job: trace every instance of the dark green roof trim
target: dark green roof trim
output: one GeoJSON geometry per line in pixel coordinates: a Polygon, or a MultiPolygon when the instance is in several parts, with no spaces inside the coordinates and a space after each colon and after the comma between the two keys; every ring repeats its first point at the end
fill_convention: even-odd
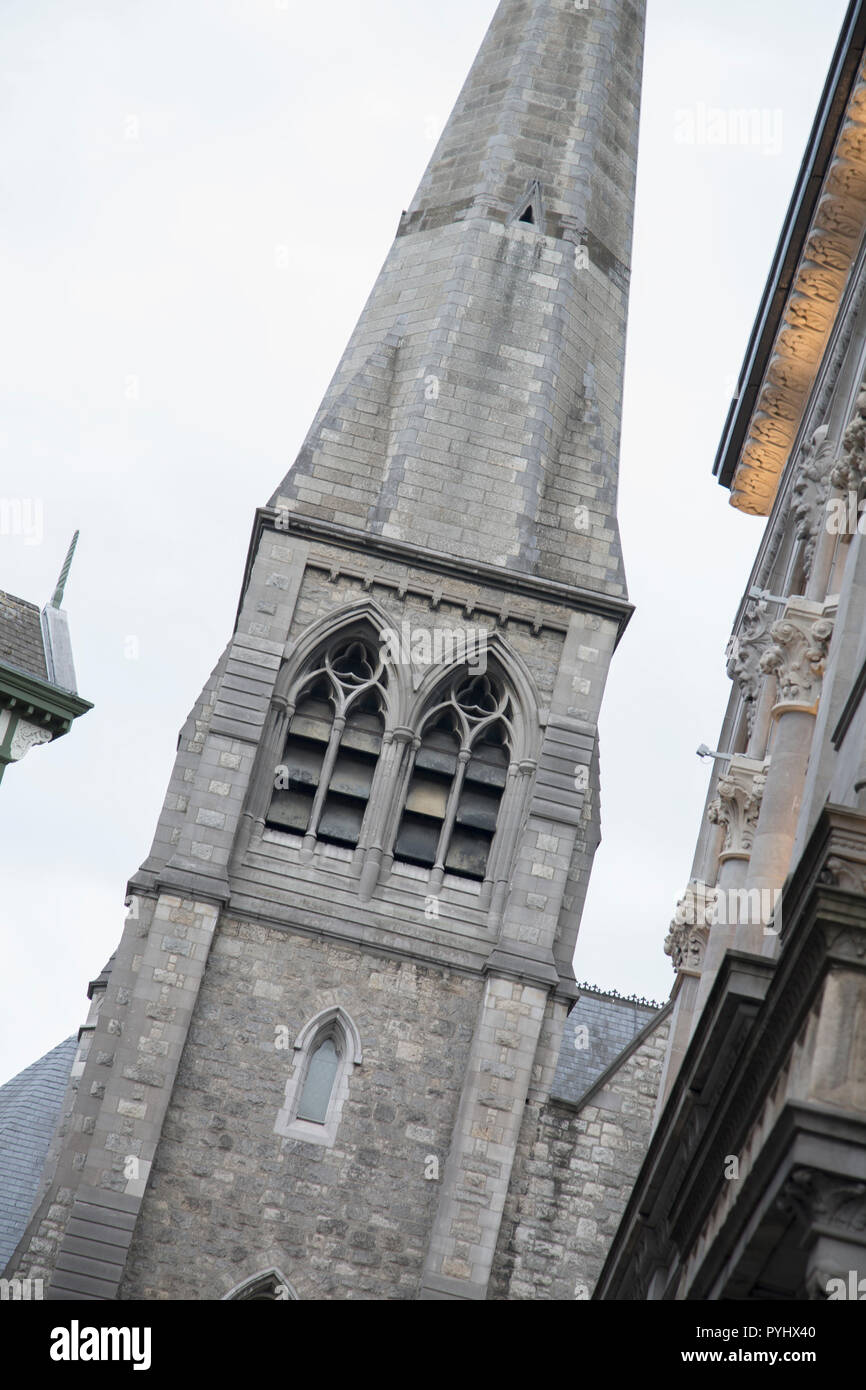
{"type": "Polygon", "coordinates": [[[92,704],[76,694],[62,689],[40,678],[22,671],[0,661],[0,707],[11,709],[27,720],[47,724],[53,729],[55,737],[67,732],[73,720],[93,708],[92,704]]]}

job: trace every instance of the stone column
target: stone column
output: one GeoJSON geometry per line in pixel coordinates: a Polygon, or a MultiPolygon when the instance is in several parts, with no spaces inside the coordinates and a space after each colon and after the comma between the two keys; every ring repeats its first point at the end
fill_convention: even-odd
{"type": "Polygon", "coordinates": [[[704,958],[695,1016],[699,1018],[725,952],[733,946],[747,877],[754,836],[769,765],[766,761],[735,755],[717,785],[717,795],[707,811],[709,821],[724,827],[724,846],[719,858],[719,870],[716,885],[716,905],[704,958]]]}
{"type": "Polygon", "coordinates": [[[775,726],[770,747],[771,759],[754,839],[747,879],[749,894],[747,921],[738,923],[733,945],[738,949],[773,956],[778,938],[778,921],[767,931],[789,870],[827,651],[834,626],[823,604],[799,597],[790,598],[783,617],[769,627],[770,642],[760,661],[761,671],[776,678],[778,699],[771,712],[775,726]]]}
{"type": "Polygon", "coordinates": [[[679,901],[664,944],[664,950],[671,958],[677,977],[673,991],[674,1007],[665,1062],[654,1119],[654,1125],[660,1116],[670,1088],[678,1072],[698,1016],[697,1001],[710,927],[715,913],[716,890],[697,880],[691,880],[679,901]]]}

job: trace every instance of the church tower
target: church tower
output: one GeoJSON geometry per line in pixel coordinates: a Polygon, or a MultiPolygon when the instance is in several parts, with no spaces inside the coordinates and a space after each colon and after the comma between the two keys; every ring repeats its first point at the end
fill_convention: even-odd
{"type": "Polygon", "coordinates": [[[150,854],[129,884],[130,911],[116,956],[93,986],[63,1123],[45,1171],[44,1194],[10,1269],[44,1276],[53,1299],[460,1298],[502,1297],[500,1234],[527,1106],[549,1095],[566,1016],[577,994],[571,963],[599,826],[597,719],[610,659],[630,615],[616,520],[617,469],[644,20],[644,0],[502,0],[295,464],[255,518],[234,633],[180,734],[177,760],[150,854]]]}

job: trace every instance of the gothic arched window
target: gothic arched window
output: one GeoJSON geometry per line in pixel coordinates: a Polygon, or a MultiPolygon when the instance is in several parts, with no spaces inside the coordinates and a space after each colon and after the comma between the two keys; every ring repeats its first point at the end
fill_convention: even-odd
{"type": "Polygon", "coordinates": [[[326,1118],[329,1104],[340,1063],[340,1056],[337,1043],[330,1033],[320,1041],[310,1058],[297,1112],[297,1118],[308,1121],[323,1124],[326,1118]]]}
{"type": "Polygon", "coordinates": [[[286,1083],[285,1099],[274,1126],[275,1132],[282,1135],[328,1146],[333,1146],[353,1068],[362,1062],[359,1032],[343,1008],[334,1006],[315,1016],[299,1032],[294,1043],[294,1068],[286,1083]]]}
{"type": "Polygon", "coordinates": [[[446,871],[482,882],[487,875],[489,858],[509,769],[511,736],[509,695],[491,673],[472,675],[463,670],[454,674],[423,721],[394,848],[395,859],[432,869],[431,889],[437,892],[446,871]]]}
{"type": "Polygon", "coordinates": [[[343,637],[336,639],[306,674],[289,709],[289,724],[281,764],[277,766],[272,797],[265,824],[303,835],[309,848],[318,840],[352,848],[358,844],[384,734],[386,675],[382,655],[367,636],[343,637]]]}
{"type": "Polygon", "coordinates": [[[273,1267],[246,1279],[222,1296],[222,1301],[298,1301],[298,1296],[295,1290],[279,1269],[273,1267]]]}

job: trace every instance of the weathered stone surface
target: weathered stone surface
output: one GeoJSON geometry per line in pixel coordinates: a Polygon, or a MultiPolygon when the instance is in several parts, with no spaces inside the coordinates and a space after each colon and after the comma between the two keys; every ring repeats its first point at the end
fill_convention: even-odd
{"type": "Polygon", "coordinates": [[[223,918],[218,929],[129,1256],[121,1298],[218,1299],[243,1277],[271,1263],[287,1270],[300,1298],[410,1298],[415,1297],[440,1183],[424,1178],[426,1156],[435,1155],[443,1168],[457,1109],[482,982],[428,967],[375,958],[358,950],[223,918]],[[305,1143],[283,1140],[272,1131],[293,1057],[274,1045],[281,1024],[294,1036],[306,1020],[338,999],[357,1023],[364,1042],[364,1062],[352,1078],[335,1148],[327,1152],[305,1143]],[[422,1064],[399,1055],[406,1040],[416,1045],[422,1064]],[[253,986],[264,979],[274,987],[274,998],[261,999],[253,986]],[[225,948],[238,943],[240,957],[225,948]]]}

